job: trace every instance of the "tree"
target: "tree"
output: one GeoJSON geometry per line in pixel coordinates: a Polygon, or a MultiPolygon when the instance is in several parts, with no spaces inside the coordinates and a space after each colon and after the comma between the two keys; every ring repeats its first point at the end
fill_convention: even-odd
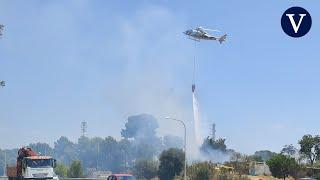
{"type": "Polygon", "coordinates": [[[140,179],[150,179],[157,176],[158,169],[158,165],[157,162],[151,159],[140,159],[136,160],[133,171],[137,178],[138,177],[140,179]]]}
{"type": "Polygon", "coordinates": [[[125,129],[122,129],[121,134],[122,137],[126,139],[132,139],[132,142],[134,145],[135,152],[137,156],[137,158],[145,158],[147,159],[152,158],[156,155],[163,149],[162,147],[162,143],[160,138],[156,136],[156,129],[158,128],[158,124],[157,119],[152,116],[153,115],[143,114],[139,114],[141,115],[130,116],[129,115],[128,120],[125,125],[125,129]],[[143,153],[139,153],[141,152],[141,148],[142,146],[147,147],[142,149],[143,153]]]}
{"type": "Polygon", "coordinates": [[[76,146],[77,145],[72,142],[66,137],[62,136],[54,143],[54,157],[65,164],[70,165],[70,163],[74,160],[78,159],[78,151],[76,146]]]}
{"type": "Polygon", "coordinates": [[[67,173],[69,178],[83,178],[84,176],[83,168],[81,162],[82,161],[75,160],[77,161],[72,161],[72,162],[68,171],[68,173],[67,173]]]}
{"type": "Polygon", "coordinates": [[[224,163],[228,166],[232,166],[237,173],[241,176],[241,175],[248,174],[249,172],[249,165],[250,161],[252,161],[251,157],[244,154],[238,153],[236,152],[235,154],[234,152],[230,159],[230,162],[224,163]]]}
{"type": "Polygon", "coordinates": [[[213,163],[209,162],[200,162],[198,163],[194,163],[190,166],[188,167],[187,172],[189,178],[193,180],[209,180],[214,179],[214,176],[215,166],[213,163]]]}
{"type": "Polygon", "coordinates": [[[84,167],[94,168],[97,166],[96,159],[95,159],[97,151],[96,148],[98,146],[93,146],[92,141],[91,139],[85,136],[81,136],[78,140],[77,148],[79,155],[79,160],[80,158],[82,162],[84,167]]]}
{"type": "Polygon", "coordinates": [[[132,143],[128,140],[126,139],[122,139],[118,142],[117,146],[117,150],[119,166],[119,170],[123,172],[124,171],[128,171],[131,167],[132,169],[135,156],[134,158],[134,151],[132,143]]]}
{"type": "Polygon", "coordinates": [[[53,155],[53,150],[50,146],[50,145],[46,143],[42,143],[38,142],[39,143],[33,143],[29,144],[29,147],[34,151],[42,155],[46,155],[51,156],[53,155]]]}
{"type": "Polygon", "coordinates": [[[105,138],[101,147],[101,152],[103,152],[102,158],[101,161],[102,161],[101,163],[104,168],[113,171],[111,172],[116,172],[120,171],[119,166],[120,166],[118,152],[119,152],[117,148],[118,148],[118,142],[113,137],[109,136],[105,138]]]}
{"type": "Polygon", "coordinates": [[[282,178],[284,179],[290,175],[296,175],[293,173],[295,173],[299,166],[298,165],[294,158],[289,157],[282,154],[277,154],[267,161],[267,165],[268,165],[271,172],[273,176],[278,178],[282,178]]]}
{"type": "Polygon", "coordinates": [[[60,163],[58,163],[54,170],[54,171],[56,174],[57,175],[60,177],[64,178],[67,177],[68,173],[68,169],[64,164],[60,163]]]}
{"type": "Polygon", "coordinates": [[[300,148],[300,152],[306,156],[309,161],[311,165],[312,167],[314,163],[318,158],[320,153],[320,136],[318,136],[318,135],[314,137],[311,135],[304,135],[300,141],[299,140],[300,148]]]}
{"type": "MultiPolygon", "coordinates": [[[[4,173],[4,169],[6,165],[5,164],[5,151],[0,149],[0,173],[1,175],[3,171],[4,173]]],[[[3,174],[4,176],[6,175],[4,174],[3,174]]]]}
{"type": "Polygon", "coordinates": [[[179,175],[181,172],[183,168],[184,162],[184,152],[180,149],[171,148],[167,150],[164,150],[160,155],[159,160],[160,162],[159,171],[158,173],[161,180],[172,180],[175,175],[179,175]]]}
{"type": "Polygon", "coordinates": [[[281,154],[287,155],[291,157],[292,157],[297,153],[297,149],[291,144],[289,145],[285,145],[281,151],[281,154]]]}
{"type": "MultiPolygon", "coordinates": [[[[98,169],[102,168],[101,161],[101,160],[103,156],[102,146],[104,139],[100,137],[95,137],[90,140],[91,144],[91,146],[90,150],[92,157],[91,163],[95,165],[91,165],[96,168],[97,169],[98,169]]],[[[87,168],[86,166],[83,167],[87,168]]]]}
{"type": "Polygon", "coordinates": [[[253,155],[249,156],[248,157],[250,161],[260,162],[264,162],[261,156],[253,155]]]}
{"type": "Polygon", "coordinates": [[[143,139],[153,137],[156,135],[156,130],[158,127],[158,123],[156,119],[152,115],[144,114],[139,114],[141,115],[130,116],[129,115],[128,120],[125,125],[125,129],[122,129],[121,134],[122,137],[127,138],[143,139]]]}
{"type": "Polygon", "coordinates": [[[276,156],[276,153],[274,152],[272,152],[268,150],[259,150],[261,151],[257,151],[253,154],[256,156],[261,157],[261,159],[265,162],[272,158],[275,154],[276,156]]]}
{"type": "Polygon", "coordinates": [[[228,161],[230,157],[235,151],[232,149],[227,149],[227,147],[225,143],[226,139],[221,138],[217,139],[208,136],[203,142],[200,148],[200,151],[201,155],[205,156],[205,158],[211,161],[216,162],[223,162],[228,161]]]}
{"type": "Polygon", "coordinates": [[[201,151],[204,152],[210,152],[210,150],[217,150],[222,152],[226,152],[227,151],[227,147],[225,143],[225,139],[220,138],[216,140],[212,138],[208,137],[207,137],[204,141],[201,147],[201,151]]]}

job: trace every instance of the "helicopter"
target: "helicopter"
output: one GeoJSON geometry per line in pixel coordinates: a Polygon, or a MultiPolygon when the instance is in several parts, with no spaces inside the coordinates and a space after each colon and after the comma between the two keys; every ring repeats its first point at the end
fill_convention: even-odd
{"type": "Polygon", "coordinates": [[[0,81],[0,86],[4,87],[5,85],[5,81],[0,81]]]}
{"type": "Polygon", "coordinates": [[[198,27],[194,29],[191,29],[187,30],[183,33],[188,36],[188,38],[195,41],[206,40],[216,40],[220,42],[220,45],[226,39],[227,35],[227,34],[222,35],[224,36],[217,37],[219,36],[214,36],[208,33],[207,31],[214,31],[221,32],[218,30],[207,29],[202,27],[198,27]]]}

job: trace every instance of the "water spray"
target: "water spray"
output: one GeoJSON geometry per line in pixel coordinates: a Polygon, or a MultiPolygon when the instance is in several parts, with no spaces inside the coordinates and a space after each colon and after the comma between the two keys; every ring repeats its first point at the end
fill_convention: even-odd
{"type": "Polygon", "coordinates": [[[214,36],[209,34],[207,31],[216,31],[218,30],[213,30],[200,27],[194,29],[190,29],[184,32],[188,37],[189,39],[194,40],[194,49],[193,66],[192,93],[193,111],[194,119],[193,123],[194,127],[195,143],[197,146],[197,151],[199,151],[201,145],[203,140],[200,134],[200,127],[201,123],[200,112],[200,107],[197,99],[195,94],[196,86],[195,80],[196,70],[196,42],[200,42],[200,40],[215,40],[220,42],[220,44],[224,41],[225,41],[227,35],[226,34],[220,37],[214,36]]]}

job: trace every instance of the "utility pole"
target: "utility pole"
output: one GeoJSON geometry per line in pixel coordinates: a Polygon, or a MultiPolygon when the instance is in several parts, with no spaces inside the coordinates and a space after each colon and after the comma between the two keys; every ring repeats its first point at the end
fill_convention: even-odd
{"type": "Polygon", "coordinates": [[[87,131],[87,123],[88,122],[84,121],[82,122],[81,123],[81,128],[82,136],[85,136],[85,134],[87,131]]]}
{"type": "Polygon", "coordinates": [[[6,152],[4,149],[4,170],[3,175],[6,176],[6,171],[7,163],[6,160],[7,162],[6,152]]]}
{"type": "Polygon", "coordinates": [[[216,126],[214,122],[212,125],[211,133],[211,137],[214,141],[216,137],[216,126]]]}
{"type": "Polygon", "coordinates": [[[173,120],[179,122],[183,125],[184,129],[184,154],[185,158],[184,163],[184,180],[187,180],[186,172],[187,170],[187,157],[186,146],[187,148],[186,142],[187,144],[186,135],[186,126],[184,122],[184,121],[177,119],[169,117],[165,117],[165,119],[173,120]]]}
{"type": "MultiPolygon", "coordinates": [[[[4,28],[4,25],[0,24],[0,39],[2,36],[2,32],[4,28]]],[[[4,87],[5,85],[5,81],[1,80],[0,81],[0,87],[4,87]]]]}
{"type": "Polygon", "coordinates": [[[99,147],[100,142],[98,140],[97,149],[97,160],[96,164],[97,162],[96,166],[96,170],[100,169],[99,168],[99,159],[100,155],[99,157],[100,149],[100,145],[99,147]]]}

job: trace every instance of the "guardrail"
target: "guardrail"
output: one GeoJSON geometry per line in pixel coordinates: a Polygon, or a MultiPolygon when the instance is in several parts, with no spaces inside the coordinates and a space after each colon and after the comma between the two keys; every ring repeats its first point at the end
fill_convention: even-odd
{"type": "Polygon", "coordinates": [[[59,178],[59,180],[106,180],[107,178],[108,177],[104,178],[59,178]]]}

